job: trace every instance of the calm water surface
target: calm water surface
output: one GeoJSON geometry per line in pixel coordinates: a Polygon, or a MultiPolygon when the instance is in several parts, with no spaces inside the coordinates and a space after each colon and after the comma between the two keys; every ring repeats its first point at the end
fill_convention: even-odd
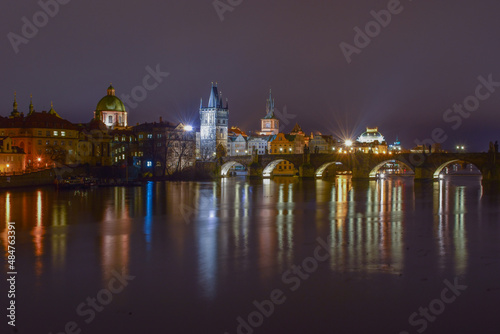
{"type": "MultiPolygon", "coordinates": [[[[15,221],[17,226],[16,261],[18,273],[16,295],[18,333],[73,333],[64,327],[70,322],[76,323],[75,333],[387,333],[498,333],[500,310],[500,188],[496,186],[483,187],[477,177],[453,177],[437,182],[415,182],[407,177],[375,181],[353,181],[341,176],[335,180],[301,180],[290,178],[259,181],[231,178],[216,182],[151,183],[142,187],[128,188],[123,187],[57,191],[51,188],[5,191],[0,192],[0,244],[5,258],[7,251],[6,221],[15,221]],[[455,294],[444,281],[462,286],[455,294]],[[93,309],[90,303],[94,297],[99,304],[93,309]],[[115,277],[130,277],[121,284],[115,277]],[[279,303],[270,305],[269,299],[273,296],[279,303]],[[421,308],[430,308],[425,316],[421,308]]],[[[3,313],[2,333],[11,333],[3,313]]],[[[3,302],[7,291],[6,279],[0,285],[3,302]]]]}

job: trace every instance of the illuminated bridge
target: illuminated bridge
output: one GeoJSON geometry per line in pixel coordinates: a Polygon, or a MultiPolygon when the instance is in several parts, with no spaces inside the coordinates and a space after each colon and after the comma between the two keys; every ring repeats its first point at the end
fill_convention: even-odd
{"type": "Polygon", "coordinates": [[[438,178],[443,169],[454,163],[464,163],[476,166],[485,180],[500,180],[500,154],[496,153],[434,153],[430,154],[412,153],[405,153],[393,155],[356,153],[352,154],[323,154],[306,153],[302,154],[287,154],[281,155],[277,154],[265,155],[230,156],[219,158],[216,165],[217,176],[226,177],[232,167],[239,164],[247,168],[249,177],[271,177],[273,170],[280,162],[287,161],[293,164],[299,171],[299,177],[323,177],[326,169],[334,164],[341,165],[343,169],[351,171],[353,178],[374,178],[387,163],[396,163],[404,167],[414,175],[416,179],[433,179],[438,178]]]}

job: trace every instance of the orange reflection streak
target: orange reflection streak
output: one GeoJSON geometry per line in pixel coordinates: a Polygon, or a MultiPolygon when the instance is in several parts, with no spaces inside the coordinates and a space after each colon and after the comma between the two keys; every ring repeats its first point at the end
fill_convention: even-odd
{"type": "Polygon", "coordinates": [[[403,197],[404,183],[399,180],[390,179],[375,181],[370,181],[366,196],[366,213],[356,212],[356,198],[354,191],[345,180],[339,178],[335,190],[332,189],[333,198],[344,202],[337,202],[335,206],[331,206],[331,242],[332,254],[330,266],[333,270],[375,271],[384,271],[392,273],[400,272],[403,268],[403,213],[403,197]],[[335,213],[334,208],[338,209],[335,213]]]}
{"type": "Polygon", "coordinates": [[[45,230],[42,221],[43,213],[43,209],[42,190],[37,191],[36,204],[36,225],[32,228],[31,234],[33,238],[35,261],[35,273],[38,278],[43,273],[43,268],[42,255],[44,254],[43,245],[45,230]]]}
{"type": "Polygon", "coordinates": [[[8,245],[9,247],[8,240],[8,227],[10,220],[11,203],[10,198],[11,194],[7,192],[6,194],[5,201],[5,215],[6,213],[5,220],[5,228],[4,230],[0,235],[4,246],[5,254],[6,259],[8,256],[8,245]]]}
{"type": "Polygon", "coordinates": [[[123,271],[128,274],[129,270],[130,243],[131,223],[131,219],[129,215],[129,207],[125,197],[126,188],[120,187],[116,187],[114,197],[116,201],[107,203],[104,219],[101,224],[102,242],[102,246],[101,259],[103,271],[103,280],[107,283],[112,276],[112,270],[123,271]]]}

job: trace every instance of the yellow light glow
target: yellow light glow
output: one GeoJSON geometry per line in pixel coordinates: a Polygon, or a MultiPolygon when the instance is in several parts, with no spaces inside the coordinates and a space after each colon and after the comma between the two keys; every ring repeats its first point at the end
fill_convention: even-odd
{"type": "Polygon", "coordinates": [[[353,144],[352,140],[346,140],[345,143],[345,145],[349,147],[353,145],[353,144]]]}

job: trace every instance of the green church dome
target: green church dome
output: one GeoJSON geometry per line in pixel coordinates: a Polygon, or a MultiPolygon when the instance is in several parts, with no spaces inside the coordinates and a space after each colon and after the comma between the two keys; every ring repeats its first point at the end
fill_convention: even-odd
{"type": "Polygon", "coordinates": [[[110,86],[107,91],[107,95],[102,98],[97,105],[96,110],[96,112],[107,111],[127,112],[123,103],[119,98],[115,96],[115,89],[111,86],[110,86]]]}

